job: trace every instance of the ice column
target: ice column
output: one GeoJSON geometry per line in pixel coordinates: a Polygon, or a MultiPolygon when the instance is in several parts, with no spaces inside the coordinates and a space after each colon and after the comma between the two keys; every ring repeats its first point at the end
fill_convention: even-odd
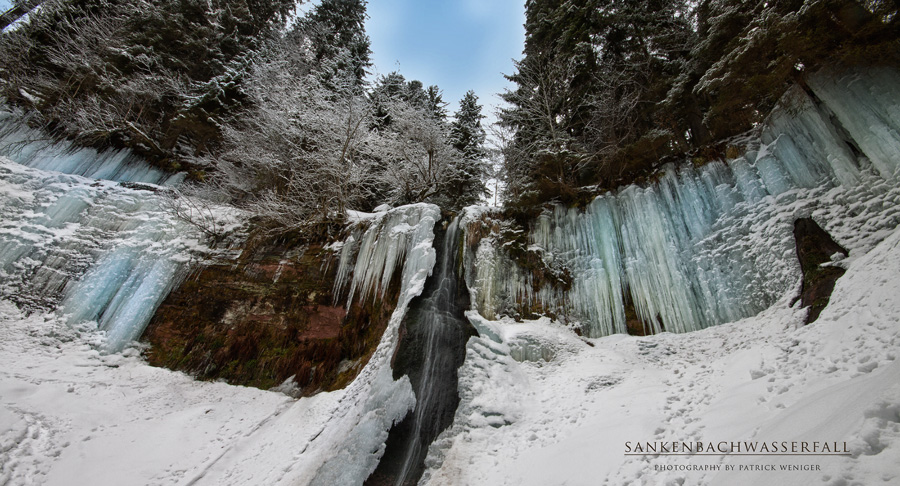
{"type": "Polygon", "coordinates": [[[4,148],[14,160],[0,156],[0,277],[0,294],[27,308],[56,309],[73,324],[96,320],[99,329],[106,331],[106,350],[116,352],[139,337],[158,306],[185,273],[192,249],[202,241],[201,235],[160,208],[160,192],[167,190],[155,183],[176,183],[181,176],[173,176],[151,167],[125,152],[98,153],[87,149],[75,149],[65,143],[53,144],[34,142],[36,132],[13,126],[7,119],[1,142],[18,142],[4,148]],[[112,181],[141,182],[140,187],[112,181]]]}
{"type": "Polygon", "coordinates": [[[689,164],[665,167],[657,181],[644,187],[632,185],[600,196],[583,209],[558,206],[547,209],[530,227],[531,250],[539,253],[545,266],[568,269],[574,283],[566,293],[546,286],[533,290],[529,273],[518,266],[505,254],[503,243],[497,236],[482,241],[471,265],[470,282],[479,311],[488,318],[507,310],[509,300],[530,306],[536,303],[578,322],[590,337],[625,331],[625,301],[628,296],[639,319],[652,331],[686,332],[754,315],[772,304],[797,278],[788,219],[799,210],[843,204],[809,192],[839,187],[852,198],[873,197],[855,187],[869,185],[873,176],[894,185],[900,163],[900,75],[897,70],[885,68],[863,72],[819,73],[809,78],[810,92],[795,86],[759,130],[758,138],[746,141],[746,153],[732,160],[710,162],[697,169],[689,164]],[[868,159],[878,175],[870,172],[868,159]]]}

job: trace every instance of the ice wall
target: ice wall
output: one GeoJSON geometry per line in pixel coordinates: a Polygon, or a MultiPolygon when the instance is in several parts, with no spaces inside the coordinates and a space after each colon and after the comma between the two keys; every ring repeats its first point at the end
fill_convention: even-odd
{"type": "Polygon", "coordinates": [[[566,268],[573,278],[568,292],[532,282],[532,275],[512,262],[502,248],[503,240],[496,232],[468,254],[469,284],[478,310],[487,317],[510,312],[514,307],[542,308],[577,323],[590,337],[626,332],[626,305],[630,302],[647,331],[685,332],[750,316],[766,308],[798,281],[799,275],[790,227],[795,217],[819,214],[826,227],[832,214],[876,207],[875,213],[851,215],[844,221],[856,221],[855,228],[828,228],[868,246],[897,221],[897,173],[900,160],[900,76],[896,70],[878,69],[861,73],[818,73],[809,80],[810,92],[794,87],[753,138],[744,142],[746,153],[736,159],[710,162],[697,169],[689,164],[667,167],[656,182],[645,187],[629,186],[600,196],[583,209],[558,206],[546,209],[528,231],[529,243],[549,268],[566,268]]]}
{"type": "Polygon", "coordinates": [[[0,106],[0,155],[28,167],[82,176],[93,179],[100,179],[121,182],[134,182],[170,186],[178,185],[185,178],[185,173],[169,173],[153,167],[128,150],[112,150],[100,151],[90,148],[78,147],[67,141],[53,140],[40,131],[29,128],[14,114],[0,106]]]}
{"type": "Polygon", "coordinates": [[[0,150],[14,158],[0,157],[0,295],[27,308],[56,309],[72,323],[94,322],[106,333],[105,349],[115,352],[139,337],[158,306],[186,271],[186,263],[202,238],[196,231],[172,217],[160,208],[159,183],[172,184],[181,179],[150,167],[124,152],[100,154],[87,149],[74,150],[68,145],[34,141],[39,135],[28,129],[16,129],[9,120],[3,120],[0,150]]]}

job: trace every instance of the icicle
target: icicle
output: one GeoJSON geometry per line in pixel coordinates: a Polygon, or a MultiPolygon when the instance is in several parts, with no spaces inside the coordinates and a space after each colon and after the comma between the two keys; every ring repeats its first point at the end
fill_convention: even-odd
{"type": "MultiPolygon", "coordinates": [[[[0,291],[26,307],[56,309],[73,324],[93,320],[107,333],[106,350],[116,352],[140,336],[158,306],[182,276],[189,253],[188,247],[202,238],[194,231],[159,208],[159,197],[151,185],[145,190],[132,189],[117,183],[25,167],[0,156],[0,214],[4,223],[0,227],[0,291]]],[[[78,152],[67,154],[78,159],[74,162],[61,150],[53,160],[67,170],[83,162],[78,152]]],[[[132,174],[148,174],[153,171],[132,167],[132,174]]]]}
{"type": "Polygon", "coordinates": [[[647,187],[630,186],[597,198],[584,210],[558,206],[539,215],[530,231],[531,250],[539,252],[546,266],[567,269],[572,277],[572,288],[565,292],[546,285],[533,290],[530,275],[505,256],[499,238],[482,240],[471,265],[475,275],[468,275],[479,313],[489,318],[508,311],[510,301],[559,311],[566,319],[578,321],[590,337],[625,331],[624,294],[628,292],[638,317],[654,331],[685,332],[750,316],[768,307],[795,282],[797,267],[790,236],[790,221],[781,221],[777,215],[820,209],[835,212],[853,202],[885,216],[866,219],[858,234],[877,234],[874,225],[892,225],[891,203],[885,202],[900,163],[900,73],[886,68],[864,73],[837,75],[825,73],[812,76],[809,84],[821,102],[814,101],[803,89],[794,88],[767,120],[753,149],[727,163],[714,161],[696,169],[689,165],[679,168],[667,167],[657,182],[647,187]],[[861,167],[850,145],[859,146],[885,180],[877,181],[861,167]],[[841,190],[823,198],[823,192],[837,187],[841,190]]]}
{"type": "Polygon", "coordinates": [[[22,165],[42,170],[49,170],[91,178],[123,182],[147,183],[171,187],[181,183],[185,177],[185,173],[171,174],[151,166],[127,150],[109,150],[101,152],[91,148],[78,147],[67,141],[50,142],[43,133],[26,127],[8,113],[0,110],[0,156],[5,156],[22,165]]]}
{"type": "Polygon", "coordinates": [[[744,157],[740,157],[729,162],[729,165],[733,171],[736,181],[736,185],[744,200],[751,203],[755,203],[767,195],[767,192],[757,170],[748,163],[749,159],[756,160],[756,152],[748,152],[744,157]]]}
{"type": "Polygon", "coordinates": [[[623,268],[621,253],[621,238],[619,230],[620,217],[617,208],[609,197],[599,197],[590,204],[580,232],[584,240],[583,247],[588,249],[584,257],[588,270],[585,275],[578,275],[574,277],[572,299],[574,310],[587,318],[587,322],[592,323],[587,330],[590,335],[601,335],[625,332],[625,321],[623,297],[624,283],[621,277],[623,268]]]}
{"type": "Polygon", "coordinates": [[[60,312],[66,314],[71,324],[87,321],[98,321],[100,329],[107,331],[106,349],[115,352],[120,351],[127,344],[139,338],[157,308],[169,293],[181,280],[184,269],[182,264],[165,257],[157,259],[152,255],[130,249],[112,251],[95,264],[88,273],[72,285],[60,306],[60,312]]]}
{"type": "Polygon", "coordinates": [[[882,177],[888,179],[896,177],[900,168],[900,72],[893,68],[868,68],[864,73],[856,72],[839,73],[831,71],[818,73],[809,77],[809,86],[834,114],[841,125],[853,139],[858,147],[870,160],[882,177]]]}
{"type": "Polygon", "coordinates": [[[334,300],[334,305],[337,305],[344,289],[345,289],[349,279],[352,275],[353,268],[355,264],[358,247],[358,240],[362,232],[356,227],[342,244],[340,256],[335,280],[333,288],[334,300]]]}
{"type": "Polygon", "coordinates": [[[342,250],[335,287],[335,295],[340,295],[349,280],[350,286],[346,303],[348,309],[355,299],[362,301],[368,298],[377,299],[383,297],[393,278],[395,271],[405,259],[415,243],[416,230],[424,218],[433,218],[428,205],[412,205],[393,209],[384,213],[379,213],[376,219],[362,235],[355,234],[350,237],[342,250]],[[352,268],[352,278],[349,276],[352,268]]]}

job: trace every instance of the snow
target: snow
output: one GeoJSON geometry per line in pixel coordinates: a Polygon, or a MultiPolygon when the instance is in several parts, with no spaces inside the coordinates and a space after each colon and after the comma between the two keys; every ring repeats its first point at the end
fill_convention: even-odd
{"type": "MultiPolygon", "coordinates": [[[[360,222],[344,244],[331,246],[342,255],[336,294],[348,282],[347,305],[358,299],[381,298],[396,275],[401,285],[397,305],[379,345],[356,380],[345,390],[295,402],[286,399],[291,387],[277,387],[278,393],[194,383],[186,376],[145,366],[133,344],[161,302],[189,269],[188,261],[210,254],[197,230],[164,209],[163,184],[179,184],[179,176],[169,176],[121,152],[104,153],[36,141],[37,133],[17,126],[0,112],[0,140],[10,158],[0,157],[0,270],[2,295],[34,313],[27,317],[6,300],[2,300],[2,378],[0,386],[0,484],[258,484],[293,483],[342,484],[360,482],[376,467],[389,428],[413,407],[415,400],[408,378],[394,381],[389,364],[397,343],[400,323],[410,300],[419,295],[435,261],[433,226],[441,215],[436,205],[420,204],[384,210],[375,214],[353,213],[350,218],[360,222]],[[263,471],[254,468],[263,456],[277,463],[263,471]],[[58,390],[45,384],[59,382],[58,390]],[[211,414],[220,407],[228,412],[211,414]]],[[[208,207],[209,218],[235,219],[220,207],[208,207]]]]}
{"type": "Polygon", "coordinates": [[[619,335],[593,339],[579,338],[561,324],[545,319],[515,323],[510,320],[488,321],[471,312],[470,317],[482,336],[469,340],[467,360],[460,372],[462,401],[453,426],[432,447],[430,460],[433,465],[422,484],[442,485],[749,484],[896,484],[900,479],[900,367],[896,360],[900,338],[900,300],[900,233],[899,229],[871,251],[853,261],[837,285],[830,304],[815,324],[802,326],[805,311],[789,306],[797,287],[788,290],[775,305],[755,317],[686,334],[665,333],[643,338],[619,335]],[[852,456],[625,456],[625,441],[704,441],[809,441],[846,442],[852,456]],[[671,471],[654,469],[661,466],[720,465],[799,465],[819,466],[821,471],[671,471]],[[531,350],[517,358],[516,348],[531,350]]]}
{"type": "Polygon", "coordinates": [[[114,485],[179,484],[188,472],[219,455],[238,440],[294,402],[283,395],[217,383],[199,383],[185,375],[147,366],[135,353],[101,355],[92,344],[101,338],[93,332],[73,330],[57,318],[39,313],[26,317],[10,303],[0,301],[0,484],[19,485],[32,484],[65,485],[81,484],[114,485]]]}
{"type": "MultiPolygon", "coordinates": [[[[666,333],[643,338],[619,335],[587,340],[548,318],[518,324],[509,320],[489,321],[470,311],[469,316],[482,335],[470,340],[460,378],[462,402],[453,425],[432,446],[423,485],[680,484],[895,484],[900,476],[900,365],[896,361],[900,339],[900,230],[896,230],[881,243],[848,263],[848,273],[839,280],[830,304],[814,325],[802,326],[804,311],[790,306],[796,285],[761,315],[687,334],[666,333]],[[625,441],[835,441],[849,444],[850,457],[624,456],[625,441]],[[821,471],[663,471],[653,466],[804,464],[819,465],[821,471]]],[[[357,460],[378,456],[347,445],[380,436],[385,419],[411,404],[402,384],[385,383],[392,346],[379,347],[372,369],[347,390],[293,400],[279,393],[193,380],[182,374],[147,366],[134,350],[104,356],[93,345],[102,338],[89,328],[72,328],[55,316],[38,312],[28,317],[6,302],[0,304],[0,478],[8,484],[177,485],[310,484],[318,474],[318,484],[361,484],[357,460]]],[[[420,265],[408,291],[414,295],[428,269],[420,265]]]]}

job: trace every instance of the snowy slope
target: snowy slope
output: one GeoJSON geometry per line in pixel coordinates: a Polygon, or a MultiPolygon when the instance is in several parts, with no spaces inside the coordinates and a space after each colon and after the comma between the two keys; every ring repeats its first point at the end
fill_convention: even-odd
{"type": "Polygon", "coordinates": [[[431,448],[432,458],[440,467],[429,472],[431,485],[762,484],[814,484],[849,485],[900,484],[900,363],[896,362],[900,337],[900,231],[896,231],[872,250],[851,263],[847,274],[839,280],[830,304],[815,324],[802,326],[803,311],[789,306],[796,289],[786,294],[778,303],[758,316],[692,333],[659,335],[641,338],[619,335],[596,339],[582,339],[547,319],[521,324],[475,318],[483,337],[470,340],[466,364],[460,370],[464,397],[453,428],[431,448]],[[706,441],[846,441],[852,457],[625,456],[625,441],[706,441]],[[820,471],[702,471],[660,470],[658,466],[749,465],[817,465],[820,471]]]}
{"type": "MultiPolygon", "coordinates": [[[[830,305],[815,324],[801,327],[802,311],[789,307],[790,294],[759,316],[689,334],[665,334],[641,338],[620,335],[586,341],[546,319],[523,324],[479,321],[483,337],[471,339],[462,373],[463,401],[455,426],[432,448],[432,468],[424,481],[432,485],[680,484],[811,484],[897,484],[900,480],[900,366],[896,362],[900,333],[900,234],[898,230],[868,253],[855,259],[837,286],[830,305]],[[624,442],[656,440],[846,441],[854,456],[804,458],[624,456],[624,442]],[[820,472],[731,472],[655,471],[654,465],[731,464],[819,464],[820,472]]],[[[337,424],[332,416],[343,396],[341,391],[295,401],[276,393],[215,383],[198,383],[183,375],[147,366],[134,354],[101,356],[91,345],[95,333],[71,330],[54,318],[37,314],[27,317],[5,302],[0,311],[0,484],[101,485],[190,484],[303,484],[315,472],[302,467],[317,463],[305,457],[310,441],[326,428],[352,429],[353,423],[337,424]]]]}
{"type": "Polygon", "coordinates": [[[22,316],[14,306],[5,302],[0,305],[0,484],[121,485],[176,484],[187,471],[214,458],[292,403],[287,396],[217,383],[198,383],[184,375],[148,366],[135,356],[109,355],[101,356],[90,343],[95,334],[70,330],[59,320],[42,315],[22,316]]]}

